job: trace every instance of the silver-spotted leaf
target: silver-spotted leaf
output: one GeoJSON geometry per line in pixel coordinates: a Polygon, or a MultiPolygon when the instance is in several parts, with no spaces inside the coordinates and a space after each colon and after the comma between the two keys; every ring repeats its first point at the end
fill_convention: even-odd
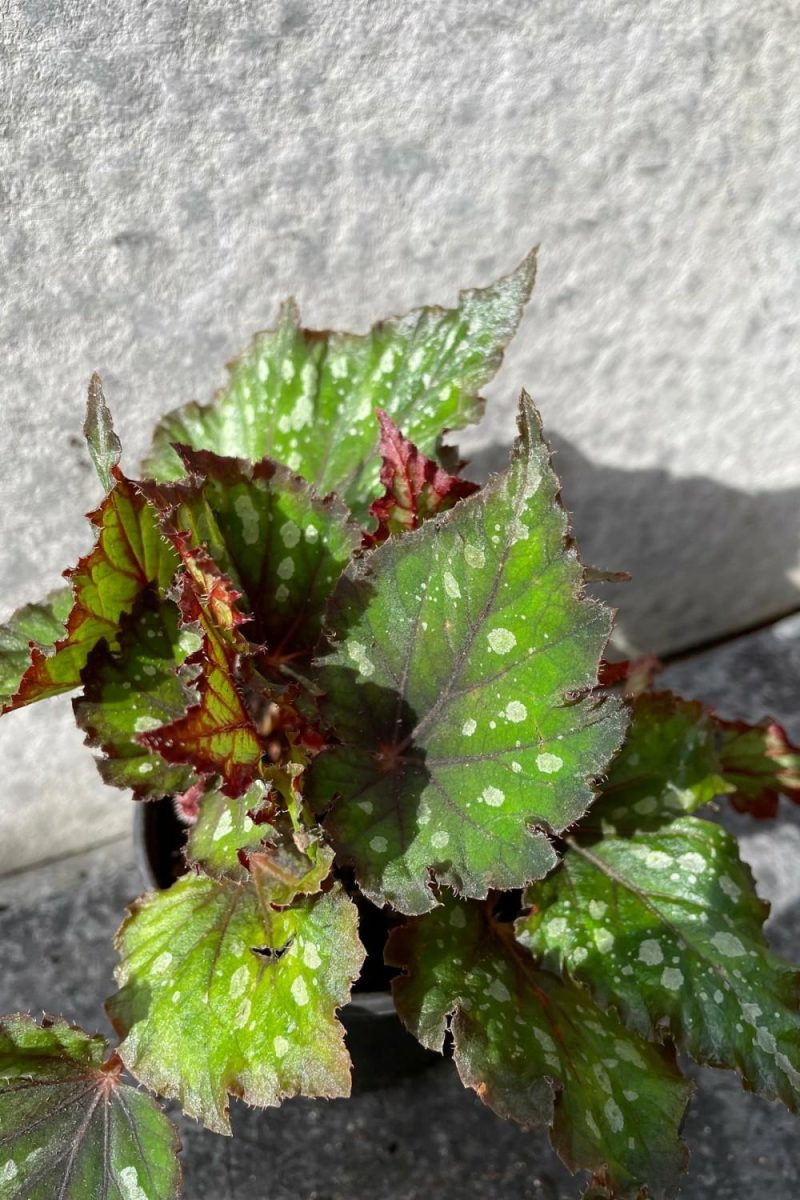
{"type": "Polygon", "coordinates": [[[41,602],[27,605],[16,611],[0,629],[0,708],[6,705],[17,691],[21,680],[30,663],[32,642],[41,652],[54,646],[57,641],[64,637],[66,624],[73,602],[72,590],[66,587],[54,591],[41,602]]]}
{"type": "Polygon", "coordinates": [[[518,923],[519,937],[530,950],[589,986],[600,1004],[614,1004],[632,1028],[649,1035],[665,1030],[698,1061],[739,1070],[747,1087],[797,1108],[800,1101],[800,971],[768,950],[761,930],[769,908],[756,896],[750,871],[739,859],[735,840],[716,824],[685,816],[662,828],[624,838],[609,836],[593,841],[572,841],[557,872],[530,890],[526,899],[535,909],[518,923]]]}
{"type": "Polygon", "coordinates": [[[330,592],[361,540],[361,532],[349,519],[346,508],[333,497],[322,501],[306,482],[285,468],[267,460],[255,464],[182,448],[182,455],[191,478],[182,482],[158,484],[146,481],[139,486],[160,513],[163,531],[174,540],[187,531],[194,545],[206,544],[217,565],[242,589],[245,604],[255,620],[249,630],[251,640],[264,641],[271,659],[281,661],[312,651],[319,637],[322,612],[330,592]]]}
{"type": "Polygon", "coordinates": [[[276,910],[262,903],[256,886],[189,875],[179,880],[169,891],[146,896],[133,906],[116,939],[122,958],[117,974],[120,990],[106,1003],[109,1016],[123,1038],[118,1053],[134,1075],[160,1095],[178,1098],[185,1111],[217,1132],[230,1133],[227,1094],[239,1095],[255,1106],[277,1105],[287,1096],[345,1097],[350,1091],[350,1063],[336,1009],[346,1003],[365,954],[357,936],[357,908],[338,886],[321,896],[297,900],[291,908],[276,910]]]}
{"type": "Polygon", "coordinates": [[[140,735],[183,717],[196,698],[191,686],[194,669],[184,666],[186,658],[200,649],[201,637],[188,628],[180,629],[177,606],[145,591],[130,616],[122,617],[117,649],[113,652],[104,640],[91,653],[83,672],[84,692],[72,703],[78,726],[87,733],[87,744],[103,750],[97,766],[104,780],[117,787],[130,788],[139,799],[182,793],[191,786],[195,774],[187,765],[169,762],[142,743],[140,735]]]}
{"type": "Polygon", "coordinates": [[[600,796],[583,823],[586,829],[612,828],[625,833],[641,828],[656,827],[680,815],[691,813],[720,795],[735,790],[723,775],[718,753],[719,731],[714,715],[699,702],[684,700],[668,692],[640,694],[630,702],[631,720],[623,747],[611,763],[600,796]]]}
{"type": "Polygon", "coordinates": [[[249,872],[239,859],[240,851],[259,849],[272,832],[269,822],[273,821],[275,808],[270,788],[262,781],[258,780],[253,782],[245,793],[231,797],[216,789],[203,796],[199,802],[196,820],[189,830],[186,847],[186,857],[190,865],[199,866],[212,877],[246,880],[249,872]]]}
{"type": "Polygon", "coordinates": [[[611,624],[608,609],[582,596],[582,565],[566,536],[567,524],[535,408],[523,395],[518,438],[509,469],[476,494],[403,537],[390,540],[348,568],[333,596],[327,613],[328,645],[317,669],[323,715],[339,741],[311,763],[307,795],[320,813],[334,804],[324,823],[337,849],[355,868],[359,884],[369,897],[415,914],[433,907],[429,872],[461,893],[480,898],[491,888],[508,889],[547,874],[557,859],[547,833],[562,830],[583,815],[594,796],[593,786],[620,742],[627,718],[619,700],[588,695],[611,624]]]}
{"type": "Polygon", "coordinates": [[[587,1169],[617,1197],[638,1198],[643,1187],[654,1198],[672,1195],[686,1155],[678,1136],[689,1090],[668,1055],[629,1031],[612,1015],[596,1007],[584,989],[544,971],[514,939],[512,925],[497,923],[486,906],[445,896],[440,907],[391,934],[386,960],[408,972],[393,982],[395,1001],[402,1020],[427,1048],[442,1050],[448,1023],[453,1035],[455,1064],[463,1081],[500,1115],[528,1126],[552,1126],[553,1147],[572,1170],[587,1169]]]}
{"type": "Polygon", "coordinates": [[[336,491],[361,518],[379,489],[375,408],[383,408],[423,453],[432,453],[443,430],[459,428],[479,418],[483,406],[478,391],[495,373],[532,290],[535,276],[535,251],[510,275],[490,287],[462,292],[455,309],[425,308],[377,324],[365,335],[303,330],[293,302],[282,306],[276,328],[257,335],[250,349],[230,367],[230,379],[209,407],[191,403],[166,416],[159,425],[144,470],[157,479],[178,479],[185,471],[172,447],[175,442],[257,462],[266,456],[284,464],[313,484],[321,495],[336,491]]]}
{"type": "Polygon", "coordinates": [[[138,1089],[120,1082],[121,1062],[113,1055],[108,1059],[105,1041],[101,1036],[92,1036],[60,1019],[46,1018],[41,1025],[28,1015],[18,1014],[0,1020],[0,1199],[5,1200],[107,1200],[175,1200],[180,1191],[179,1143],[175,1130],[153,1100],[138,1089]]]}

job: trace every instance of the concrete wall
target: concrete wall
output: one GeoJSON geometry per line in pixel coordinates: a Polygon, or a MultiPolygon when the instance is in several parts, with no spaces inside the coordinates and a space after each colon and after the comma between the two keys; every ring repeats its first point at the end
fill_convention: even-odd
{"type": "MultiPolygon", "coordinates": [[[[0,307],[0,615],[47,590],[88,542],[80,515],[99,495],[79,435],[88,375],[100,368],[132,470],[158,413],[189,397],[206,398],[222,378],[221,364],[272,318],[278,299],[293,291],[309,324],[364,328],[372,318],[428,301],[451,302],[459,285],[489,282],[541,241],[541,278],[522,330],[494,386],[484,426],[463,440],[482,470],[498,464],[512,435],[516,394],[523,383],[534,394],[552,436],[580,543],[589,562],[633,571],[635,582],[614,592],[623,644],[666,652],[772,616],[797,604],[799,583],[800,422],[797,418],[798,142],[800,120],[795,9],[777,0],[707,2],[533,0],[327,0],[206,0],[88,5],[82,0],[2,0],[0,307]]],[[[0,836],[18,864],[33,849],[19,821],[20,805],[48,829],[47,812],[59,812],[59,847],[115,834],[130,820],[124,796],[106,796],[69,725],[64,701],[0,724],[0,762],[12,764],[0,802],[0,836]]]]}

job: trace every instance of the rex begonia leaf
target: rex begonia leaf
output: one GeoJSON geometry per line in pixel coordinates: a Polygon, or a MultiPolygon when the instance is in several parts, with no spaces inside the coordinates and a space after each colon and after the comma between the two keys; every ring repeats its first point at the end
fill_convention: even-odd
{"type": "Polygon", "coordinates": [[[55,590],[39,603],[28,604],[15,612],[4,625],[0,626],[0,708],[7,704],[17,691],[21,680],[31,661],[31,642],[44,651],[64,636],[66,623],[73,605],[73,594],[70,588],[66,587],[55,590]]]}
{"type": "Polygon", "coordinates": [[[670,1195],[686,1158],[678,1134],[689,1091],[669,1056],[627,1029],[613,1015],[597,1008],[585,990],[542,969],[514,939],[513,926],[495,922],[486,905],[444,897],[441,906],[390,934],[386,961],[407,971],[392,984],[398,1013],[414,1035],[429,1049],[442,1050],[448,1023],[453,1037],[455,1063],[463,1082],[502,1117],[514,1119],[525,1126],[552,1126],[551,1141],[571,1170],[587,1169],[617,1197],[638,1198],[643,1187],[652,1198],[670,1195]]]}
{"type": "Polygon", "coordinates": [[[742,722],[731,722],[719,720],[717,724],[720,737],[719,757],[724,775],[734,792],[728,799],[737,810],[762,818],[774,817],[777,813],[780,795],[784,796],[796,804],[800,804],[800,749],[791,743],[784,729],[777,722],[767,721],[755,727],[742,722]]]}
{"type": "Polygon", "coordinates": [[[120,1081],[122,1064],[116,1056],[107,1057],[105,1038],[92,1036],[60,1019],[45,1018],[41,1025],[24,1013],[0,1020],[0,1196],[5,1200],[100,1200],[174,1200],[180,1193],[179,1142],[174,1128],[151,1097],[120,1081]]]}
{"type": "Polygon", "coordinates": [[[116,647],[121,616],[132,609],[137,598],[146,587],[152,584],[161,592],[166,592],[178,566],[178,556],[163,538],[148,504],[118,469],[113,467],[114,485],[100,506],[89,518],[99,532],[96,547],[66,574],[72,584],[74,600],[66,625],[66,636],[59,638],[50,649],[34,647],[16,693],[6,705],[4,712],[78,687],[90,651],[103,638],[116,647]]]}
{"type": "Polygon", "coordinates": [[[177,606],[145,590],[130,615],[122,617],[117,650],[113,651],[103,641],[92,651],[83,672],[84,693],[72,702],[77,723],[87,734],[87,744],[101,749],[104,757],[98,760],[98,768],[105,782],[123,788],[131,788],[138,799],[184,792],[193,783],[194,773],[188,766],[169,762],[141,743],[139,734],[157,729],[184,716],[197,697],[190,685],[194,671],[184,666],[186,658],[200,648],[200,637],[189,628],[180,629],[177,606]]]}
{"type": "Polygon", "coordinates": [[[258,334],[249,350],[230,367],[230,379],[209,407],[191,403],[166,416],[156,430],[152,451],[143,469],[156,479],[178,479],[185,471],[172,446],[175,442],[257,462],[265,457],[284,463],[315,486],[320,494],[336,492],[360,518],[378,489],[378,466],[373,454],[377,442],[376,407],[385,409],[424,454],[432,452],[443,430],[459,428],[479,418],[482,408],[478,390],[497,372],[506,345],[516,329],[535,280],[535,255],[532,251],[514,272],[488,288],[461,292],[456,309],[424,308],[378,323],[365,335],[304,330],[292,301],[282,306],[275,329],[258,334]]]}
{"type": "Polygon", "coordinates": [[[177,596],[182,625],[200,635],[201,647],[186,659],[186,665],[199,670],[194,683],[198,699],[183,716],[151,732],[139,734],[142,745],[169,762],[191,766],[198,776],[219,774],[223,791],[234,796],[247,787],[259,774],[264,747],[237,681],[237,663],[244,644],[237,636],[237,625],[246,619],[236,608],[238,595],[225,577],[215,571],[209,559],[201,552],[187,553],[178,577],[177,596]]]}
{"type": "Polygon", "coordinates": [[[713,715],[700,702],[683,700],[668,692],[640,694],[629,702],[631,719],[624,744],[610,765],[601,795],[584,820],[587,829],[614,828],[621,832],[657,826],[679,815],[691,813],[717,796],[734,789],[723,777],[717,751],[718,735],[713,715]]]}
{"type": "Polygon", "coordinates": [[[117,938],[122,960],[116,976],[122,988],[106,1003],[109,1016],[123,1039],[118,1052],[128,1068],[147,1086],[165,1096],[178,1098],[185,1111],[219,1133],[230,1133],[227,1093],[237,1095],[257,1106],[275,1105],[292,1095],[336,1097],[350,1094],[350,1063],[336,1009],[347,1002],[365,953],[357,937],[357,908],[338,885],[325,895],[295,900],[293,907],[277,910],[261,902],[256,886],[189,874],[165,892],[148,895],[134,905],[117,938]]]}
{"type": "Polygon", "coordinates": [[[324,823],[338,853],[354,865],[359,884],[372,900],[388,901],[406,914],[433,908],[430,872],[460,893],[480,898],[491,888],[508,889],[548,873],[557,860],[548,832],[564,830],[582,815],[594,796],[592,785],[620,743],[626,718],[619,701],[582,694],[592,687],[610,623],[609,610],[582,595],[582,566],[566,535],[567,523],[534,406],[523,396],[519,436],[509,469],[472,497],[413,532],[388,541],[350,566],[335,590],[325,619],[330,641],[315,676],[323,694],[321,713],[341,743],[323,750],[310,767],[307,796],[317,812],[333,806],[324,823]]]}
{"type": "Polygon", "coordinates": [[[240,851],[259,849],[272,832],[271,823],[276,809],[270,789],[262,780],[255,780],[243,794],[231,798],[218,790],[207,793],[199,802],[196,820],[189,830],[186,847],[186,857],[189,865],[200,866],[206,874],[218,879],[229,878],[242,881],[249,877],[249,873],[239,858],[240,851]]]}
{"type": "Polygon", "coordinates": [[[519,938],[532,950],[590,987],[598,1003],[615,1005],[630,1026],[644,1034],[658,1033],[662,1026],[698,1061],[739,1070],[747,1087],[796,1108],[800,1099],[800,972],[766,949],[761,930],[769,908],[756,896],[750,871],[739,859],[735,840],[716,824],[685,816],[662,828],[625,838],[607,837],[591,842],[572,839],[558,871],[526,894],[535,911],[518,921],[519,938]]]}
{"type": "Polygon", "coordinates": [[[332,496],[322,501],[305,481],[284,467],[267,460],[254,463],[181,448],[190,479],[181,482],[160,484],[144,481],[141,488],[161,514],[162,529],[172,539],[186,532],[194,545],[206,544],[217,563],[241,588],[254,621],[251,638],[266,642],[269,657],[278,660],[312,650],[318,640],[322,613],[329,594],[362,538],[343,505],[332,496]]]}
{"type": "Polygon", "coordinates": [[[416,528],[428,517],[452,508],[457,501],[471,495],[478,490],[478,485],[447,472],[438,463],[422,454],[402,433],[384,411],[378,408],[377,415],[380,425],[379,452],[382,458],[380,481],[385,491],[370,507],[370,515],[378,521],[376,530],[365,535],[365,545],[372,546],[379,544],[392,534],[403,533],[416,528]]]}
{"type": "Polygon", "coordinates": [[[121,455],[121,444],[114,430],[111,415],[105,399],[101,380],[99,374],[93,373],[89,385],[86,416],[83,430],[94,466],[105,492],[109,491],[113,483],[113,469],[118,465],[121,455]]]}

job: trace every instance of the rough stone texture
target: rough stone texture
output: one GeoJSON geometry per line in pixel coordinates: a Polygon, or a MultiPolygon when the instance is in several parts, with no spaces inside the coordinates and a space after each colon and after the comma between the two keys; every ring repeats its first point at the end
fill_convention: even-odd
{"type": "MultiPolygon", "coordinates": [[[[486,282],[511,266],[536,241],[543,243],[541,282],[481,429],[464,439],[482,472],[501,459],[512,434],[515,397],[524,382],[542,407],[587,560],[635,572],[635,583],[613,591],[625,643],[664,651],[784,610],[796,603],[800,429],[796,417],[797,174],[798,95],[792,7],[774,0],[704,6],[548,0],[366,2],[179,0],[167,5],[0,0],[3,52],[0,158],[2,379],[0,383],[0,620],[18,603],[42,595],[88,543],[79,513],[99,499],[79,433],[89,371],[101,368],[132,469],[157,414],[189,396],[207,397],[222,377],[221,364],[272,318],[278,298],[294,291],[310,324],[363,328],[373,317],[428,301],[452,301],[457,285],[486,282]]],[[[0,870],[31,859],[41,830],[57,825],[60,843],[75,849],[119,832],[125,805],[104,790],[67,724],[62,703],[0,724],[4,787],[0,807],[0,870]]]]}
{"type": "MultiPolygon", "coordinates": [[[[385,1200],[418,1200],[422,1196],[458,1196],[473,1200],[575,1200],[581,1187],[552,1156],[543,1133],[525,1133],[495,1117],[459,1085],[450,1063],[444,1063],[391,1089],[359,1090],[346,1102],[288,1102],[282,1109],[259,1112],[234,1104],[234,1140],[217,1137],[170,1110],[178,1122],[184,1146],[185,1200],[292,1200],[348,1200],[374,1194],[385,1200]]],[[[122,843],[115,863],[101,851],[62,867],[61,879],[53,881],[53,869],[37,868],[0,884],[0,940],[3,968],[0,972],[0,1013],[20,1009],[56,1011],[108,1033],[100,1002],[111,991],[114,956],[111,939],[125,906],[141,888],[129,843],[122,843]]],[[[699,1087],[684,1132],[692,1156],[690,1173],[680,1192],[681,1200],[733,1200],[768,1194],[772,1200],[795,1200],[800,1186],[796,1116],[743,1091],[731,1073],[689,1068],[699,1087]]],[[[800,738],[800,617],[670,668],[661,681],[716,705],[727,714],[756,718],[770,711],[800,738]]],[[[723,809],[720,818],[741,835],[745,855],[754,867],[762,894],[774,901],[768,935],[774,947],[788,958],[800,958],[800,893],[797,866],[800,843],[800,811],[786,807],[777,822],[760,825],[723,809]]]]}

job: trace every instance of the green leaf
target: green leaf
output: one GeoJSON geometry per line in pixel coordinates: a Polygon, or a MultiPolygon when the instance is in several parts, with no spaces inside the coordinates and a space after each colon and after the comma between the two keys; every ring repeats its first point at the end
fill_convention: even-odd
{"type": "Polygon", "coordinates": [[[364,957],[357,937],[357,908],[338,886],[323,896],[295,901],[294,907],[277,910],[261,904],[257,887],[191,875],[181,878],[169,891],[147,896],[135,904],[117,936],[122,959],[117,975],[121,988],[106,1004],[115,1029],[125,1038],[118,1049],[124,1063],[145,1085],[165,1096],[178,1098],[186,1112],[217,1132],[230,1133],[226,1093],[236,1094],[252,1105],[275,1105],[290,1095],[333,1097],[350,1094],[350,1063],[336,1009],[346,1003],[364,957]]]}
{"type": "Polygon", "coordinates": [[[757,898],[749,870],[739,859],[735,840],[715,824],[688,817],[677,819],[669,826],[627,838],[607,837],[591,843],[573,840],[558,871],[526,895],[536,909],[519,923],[519,937],[528,947],[590,987],[599,1003],[615,1005],[631,1027],[647,1035],[666,1030],[699,1062],[739,1069],[748,1088],[797,1108],[800,1097],[800,972],[767,950],[761,932],[769,907],[757,898]]]}
{"type": "Polygon", "coordinates": [[[360,530],[350,522],[346,508],[333,497],[322,501],[302,479],[268,460],[255,464],[183,448],[182,454],[191,479],[173,484],[142,483],[142,490],[161,514],[162,529],[174,541],[187,531],[194,546],[205,544],[219,567],[241,588],[254,619],[251,639],[266,642],[270,658],[278,662],[312,650],[318,640],[322,613],[329,594],[361,540],[360,530]]]}
{"type": "Polygon", "coordinates": [[[72,582],[74,602],[67,621],[66,632],[49,650],[34,647],[16,693],[2,710],[7,711],[78,687],[89,654],[102,638],[116,648],[121,616],[131,611],[140,593],[152,583],[161,593],[166,591],[178,565],[177,553],[163,539],[149,506],[117,468],[113,468],[114,485],[98,510],[90,515],[91,522],[99,531],[97,544],[88,556],[81,559],[75,569],[65,573],[72,582]]]}
{"type": "Polygon", "coordinates": [[[174,1128],[149,1096],[120,1082],[121,1063],[115,1054],[106,1059],[106,1042],[100,1035],[91,1036],[60,1019],[45,1018],[40,1027],[29,1015],[13,1015],[0,1021],[0,1197],[6,1200],[84,1200],[117,1197],[127,1200],[174,1200],[180,1192],[179,1142],[174,1128]]]}
{"type": "Polygon", "coordinates": [[[423,453],[432,453],[443,430],[463,427],[481,416],[480,388],[497,372],[505,346],[516,329],[534,284],[536,255],[532,251],[513,273],[488,288],[462,292],[456,309],[424,308],[377,324],[365,335],[308,331],[300,327],[298,311],[291,301],[281,308],[276,328],[257,335],[249,351],[231,366],[229,382],[209,407],[191,403],[167,415],[156,430],[152,451],[143,469],[158,480],[177,479],[184,473],[180,460],[171,447],[175,442],[257,462],[266,456],[283,463],[315,485],[320,494],[336,491],[362,519],[378,488],[376,407],[384,408],[423,453]]]}
{"type": "Polygon", "coordinates": [[[248,651],[247,645],[237,632],[237,626],[247,619],[235,608],[238,595],[227,578],[219,573],[205,552],[184,552],[184,565],[179,572],[176,593],[182,626],[200,635],[201,648],[186,660],[188,665],[198,669],[196,682],[198,700],[184,715],[154,731],[140,733],[139,739],[143,746],[171,763],[188,765],[200,777],[217,774],[221,777],[223,791],[235,796],[259,776],[264,747],[237,681],[240,653],[248,651]]]}
{"type": "Polygon", "coordinates": [[[184,665],[186,658],[201,646],[201,638],[189,629],[179,629],[178,609],[171,601],[160,601],[150,590],[143,592],[130,615],[122,617],[117,651],[111,651],[103,640],[91,653],[83,672],[84,690],[82,696],[72,701],[77,723],[87,734],[86,744],[100,748],[104,756],[97,764],[104,781],[117,787],[132,789],[136,798],[143,799],[184,792],[192,783],[195,775],[189,766],[170,763],[141,743],[140,735],[183,717],[197,698],[190,686],[195,670],[184,665]]]}
{"type": "Polygon", "coordinates": [[[91,378],[88,391],[87,410],[83,430],[94,465],[105,493],[111,489],[113,481],[112,469],[118,465],[121,455],[121,444],[114,430],[111,415],[105,399],[100,376],[95,372],[91,378]]]}
{"type": "Polygon", "coordinates": [[[723,776],[718,753],[718,729],[712,714],[700,702],[683,700],[667,692],[641,694],[630,702],[631,720],[624,745],[610,766],[601,796],[585,819],[587,829],[615,829],[619,832],[631,832],[638,828],[654,828],[678,815],[691,813],[717,796],[735,790],[723,776]]]}
{"type": "Polygon", "coordinates": [[[462,894],[480,898],[491,888],[511,889],[551,871],[557,858],[547,833],[565,829],[583,814],[593,797],[592,784],[620,743],[626,717],[619,700],[589,696],[610,624],[609,610],[582,595],[582,568],[573,544],[567,540],[567,523],[535,409],[523,395],[519,437],[510,468],[480,492],[415,531],[389,541],[348,568],[328,609],[329,647],[317,670],[323,716],[342,743],[322,752],[310,767],[307,795],[319,813],[338,797],[324,824],[339,854],[354,864],[359,884],[370,898],[416,914],[434,906],[430,873],[462,894]]]}
{"type": "Polygon", "coordinates": [[[439,908],[392,933],[387,948],[387,961],[408,971],[392,983],[396,1004],[403,1021],[427,1048],[442,1050],[448,1022],[453,1036],[455,1063],[463,1082],[502,1117],[514,1119],[525,1126],[552,1125],[551,1139],[557,1152],[572,1170],[587,1169],[616,1196],[636,1198],[645,1184],[651,1197],[670,1196],[686,1156],[678,1137],[689,1089],[667,1056],[622,1026],[614,1016],[596,1007],[583,989],[543,971],[514,939],[512,926],[496,922],[485,905],[459,902],[445,895],[439,908]]]}
{"type": "Polygon", "coordinates": [[[201,867],[205,873],[219,879],[228,878],[242,881],[249,879],[249,871],[240,863],[239,850],[260,850],[265,840],[274,832],[266,822],[274,819],[275,805],[269,789],[263,781],[254,781],[244,794],[234,797],[227,796],[220,791],[210,792],[201,798],[197,819],[189,832],[186,849],[187,863],[201,867]]]}
{"type": "Polygon", "coordinates": [[[54,591],[40,603],[26,605],[14,613],[5,625],[0,626],[0,707],[5,706],[17,692],[21,680],[30,663],[32,642],[42,650],[50,648],[64,636],[66,623],[73,603],[72,590],[67,587],[54,591]]]}

